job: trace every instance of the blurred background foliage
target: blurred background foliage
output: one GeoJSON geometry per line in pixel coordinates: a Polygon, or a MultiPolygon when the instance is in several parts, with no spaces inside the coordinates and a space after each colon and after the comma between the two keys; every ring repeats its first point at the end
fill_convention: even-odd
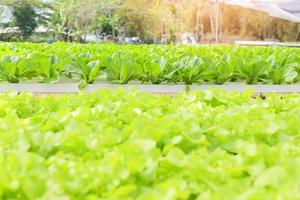
{"type": "MultiPolygon", "coordinates": [[[[10,22],[5,22],[2,18],[0,34],[0,40],[30,40],[37,37],[47,37],[51,36],[54,39],[69,42],[77,41],[82,42],[86,41],[89,34],[98,35],[109,35],[113,39],[119,37],[138,37],[142,40],[148,43],[159,43],[163,41],[165,43],[175,43],[179,41],[182,33],[193,33],[198,40],[202,42],[209,43],[214,41],[215,25],[213,3],[207,0],[46,0],[0,0],[0,15],[3,19],[3,12],[7,9],[11,10],[12,16],[10,22]],[[34,30],[41,26],[48,31],[38,34],[34,30]],[[2,31],[10,27],[17,27],[18,31],[2,31]],[[30,37],[33,33],[36,37],[30,37]]],[[[271,17],[262,12],[230,5],[220,4],[220,42],[226,43],[230,43],[237,39],[242,40],[248,39],[255,40],[263,40],[296,41],[299,37],[299,32],[300,28],[299,24],[271,17]]]]}

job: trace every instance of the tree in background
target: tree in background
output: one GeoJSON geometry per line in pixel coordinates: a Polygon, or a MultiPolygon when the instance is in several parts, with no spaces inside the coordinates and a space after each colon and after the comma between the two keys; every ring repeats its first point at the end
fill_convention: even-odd
{"type": "Polygon", "coordinates": [[[159,28],[157,29],[158,25],[160,22],[159,18],[157,15],[156,11],[160,9],[159,6],[160,6],[159,1],[155,0],[125,0],[118,10],[117,13],[120,19],[120,23],[123,28],[125,35],[130,37],[137,36],[144,40],[149,38],[153,39],[153,38],[157,37],[157,31],[159,32],[159,28]]]}
{"type": "Polygon", "coordinates": [[[77,21],[80,16],[76,17],[78,15],[79,3],[81,1],[75,0],[57,0],[52,3],[52,5],[53,13],[50,21],[49,26],[53,33],[53,37],[60,40],[67,42],[71,42],[75,39],[74,38],[79,36],[79,38],[82,36],[79,34],[83,32],[83,30],[77,30],[75,26],[79,24],[79,22],[77,21]]]}
{"type": "Polygon", "coordinates": [[[278,19],[272,21],[273,32],[273,36],[274,38],[278,38],[282,41],[290,41],[297,40],[298,38],[298,33],[300,33],[300,25],[292,22],[288,22],[284,20],[278,19]]]}
{"type": "Polygon", "coordinates": [[[13,6],[13,11],[14,23],[19,29],[24,39],[28,38],[33,32],[38,25],[37,22],[37,15],[34,9],[31,4],[30,4],[25,1],[22,1],[13,6]]]}
{"type": "MultiPolygon", "coordinates": [[[[54,12],[52,16],[50,26],[56,36],[61,39],[65,41],[73,41],[74,39],[78,41],[85,40],[86,36],[89,32],[93,32],[101,26],[101,23],[108,31],[109,27],[106,26],[114,26],[114,21],[116,21],[110,10],[114,10],[114,6],[118,4],[120,0],[84,0],[56,0],[52,3],[54,12]],[[108,22],[103,16],[107,17],[108,22]]],[[[117,29],[112,28],[112,33],[117,29]]]]}
{"type": "MultiPolygon", "coordinates": [[[[12,19],[7,19],[10,21],[5,25],[7,26],[11,26],[18,27],[21,35],[23,40],[24,39],[28,39],[31,34],[33,33],[35,28],[40,24],[44,24],[45,26],[47,25],[50,18],[51,12],[51,7],[50,3],[45,2],[42,0],[1,0],[0,2],[0,6],[4,7],[6,11],[10,11],[12,15],[13,21],[10,20],[12,19]]],[[[17,32],[17,38],[21,37],[20,36],[17,32]]]]}
{"type": "Polygon", "coordinates": [[[255,10],[247,9],[229,5],[224,5],[222,9],[222,14],[220,18],[222,25],[222,31],[225,35],[230,36],[238,35],[240,38],[249,37],[256,40],[264,40],[269,39],[283,41],[295,41],[299,32],[299,24],[285,20],[268,16],[266,13],[255,10]]]}
{"type": "Polygon", "coordinates": [[[120,28],[119,27],[119,22],[118,24],[119,19],[118,15],[112,15],[114,16],[106,15],[101,15],[98,19],[96,29],[99,31],[98,34],[107,35],[112,35],[112,37],[114,37],[118,36],[119,32],[121,32],[120,28]]]}
{"type": "Polygon", "coordinates": [[[5,8],[2,6],[0,6],[0,16],[2,16],[4,12],[5,8]]]}
{"type": "Polygon", "coordinates": [[[92,25],[91,29],[92,28],[97,31],[98,34],[106,35],[110,35],[114,38],[120,34],[124,34],[124,30],[121,24],[120,16],[118,12],[123,4],[123,0],[102,0],[100,5],[98,7],[96,14],[98,16],[97,18],[92,25]]]}
{"type": "Polygon", "coordinates": [[[224,33],[230,35],[235,35],[240,34],[241,30],[241,17],[242,13],[239,7],[227,5],[225,4],[222,9],[223,9],[223,14],[222,18],[223,30],[224,33]]]}

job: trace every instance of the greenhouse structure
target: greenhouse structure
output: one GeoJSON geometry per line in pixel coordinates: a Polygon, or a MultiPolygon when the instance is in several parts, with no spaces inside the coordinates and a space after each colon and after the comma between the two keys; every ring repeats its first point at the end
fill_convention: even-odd
{"type": "Polygon", "coordinates": [[[251,9],[260,10],[260,11],[268,13],[270,16],[296,22],[300,22],[300,2],[297,0],[281,0],[267,1],[247,0],[217,0],[215,1],[221,3],[226,3],[243,7],[251,9]]]}

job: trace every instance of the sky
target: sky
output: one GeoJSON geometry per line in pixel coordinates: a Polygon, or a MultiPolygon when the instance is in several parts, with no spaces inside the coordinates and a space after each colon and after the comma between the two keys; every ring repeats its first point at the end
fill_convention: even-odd
{"type": "Polygon", "coordinates": [[[6,9],[6,7],[0,5],[0,8],[1,10],[4,9],[4,13],[3,11],[2,16],[0,12],[0,23],[6,23],[10,22],[11,18],[12,18],[12,14],[9,9],[6,9]]]}

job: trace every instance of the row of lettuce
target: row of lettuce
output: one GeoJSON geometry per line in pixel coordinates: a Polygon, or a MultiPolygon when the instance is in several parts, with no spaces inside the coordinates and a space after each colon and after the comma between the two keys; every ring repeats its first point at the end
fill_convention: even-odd
{"type": "Polygon", "coordinates": [[[85,199],[89,200],[104,199],[149,200],[166,199],[170,200],[181,199],[229,200],[236,199],[242,200],[259,199],[271,200],[278,199],[292,200],[300,199],[300,114],[300,95],[267,96],[266,100],[251,98],[252,92],[238,93],[219,90],[181,94],[174,97],[158,96],[133,91],[126,93],[121,90],[114,92],[103,90],[96,93],[51,97],[35,98],[28,94],[20,94],[8,93],[0,95],[0,199],[38,199],[42,200],[55,199],[85,199]]]}
{"type": "Polygon", "coordinates": [[[98,80],[126,84],[130,81],[137,81],[143,83],[149,83],[158,84],[163,83],[184,84],[188,85],[195,84],[222,84],[228,82],[244,82],[248,84],[262,83],[263,84],[288,84],[300,82],[300,49],[279,47],[264,47],[212,46],[154,46],[142,45],[136,46],[132,45],[94,44],[66,44],[62,43],[48,44],[13,43],[2,43],[0,46],[0,80],[15,83],[28,80],[35,80],[46,83],[52,83],[68,79],[78,81],[81,88],[98,80]]]}

